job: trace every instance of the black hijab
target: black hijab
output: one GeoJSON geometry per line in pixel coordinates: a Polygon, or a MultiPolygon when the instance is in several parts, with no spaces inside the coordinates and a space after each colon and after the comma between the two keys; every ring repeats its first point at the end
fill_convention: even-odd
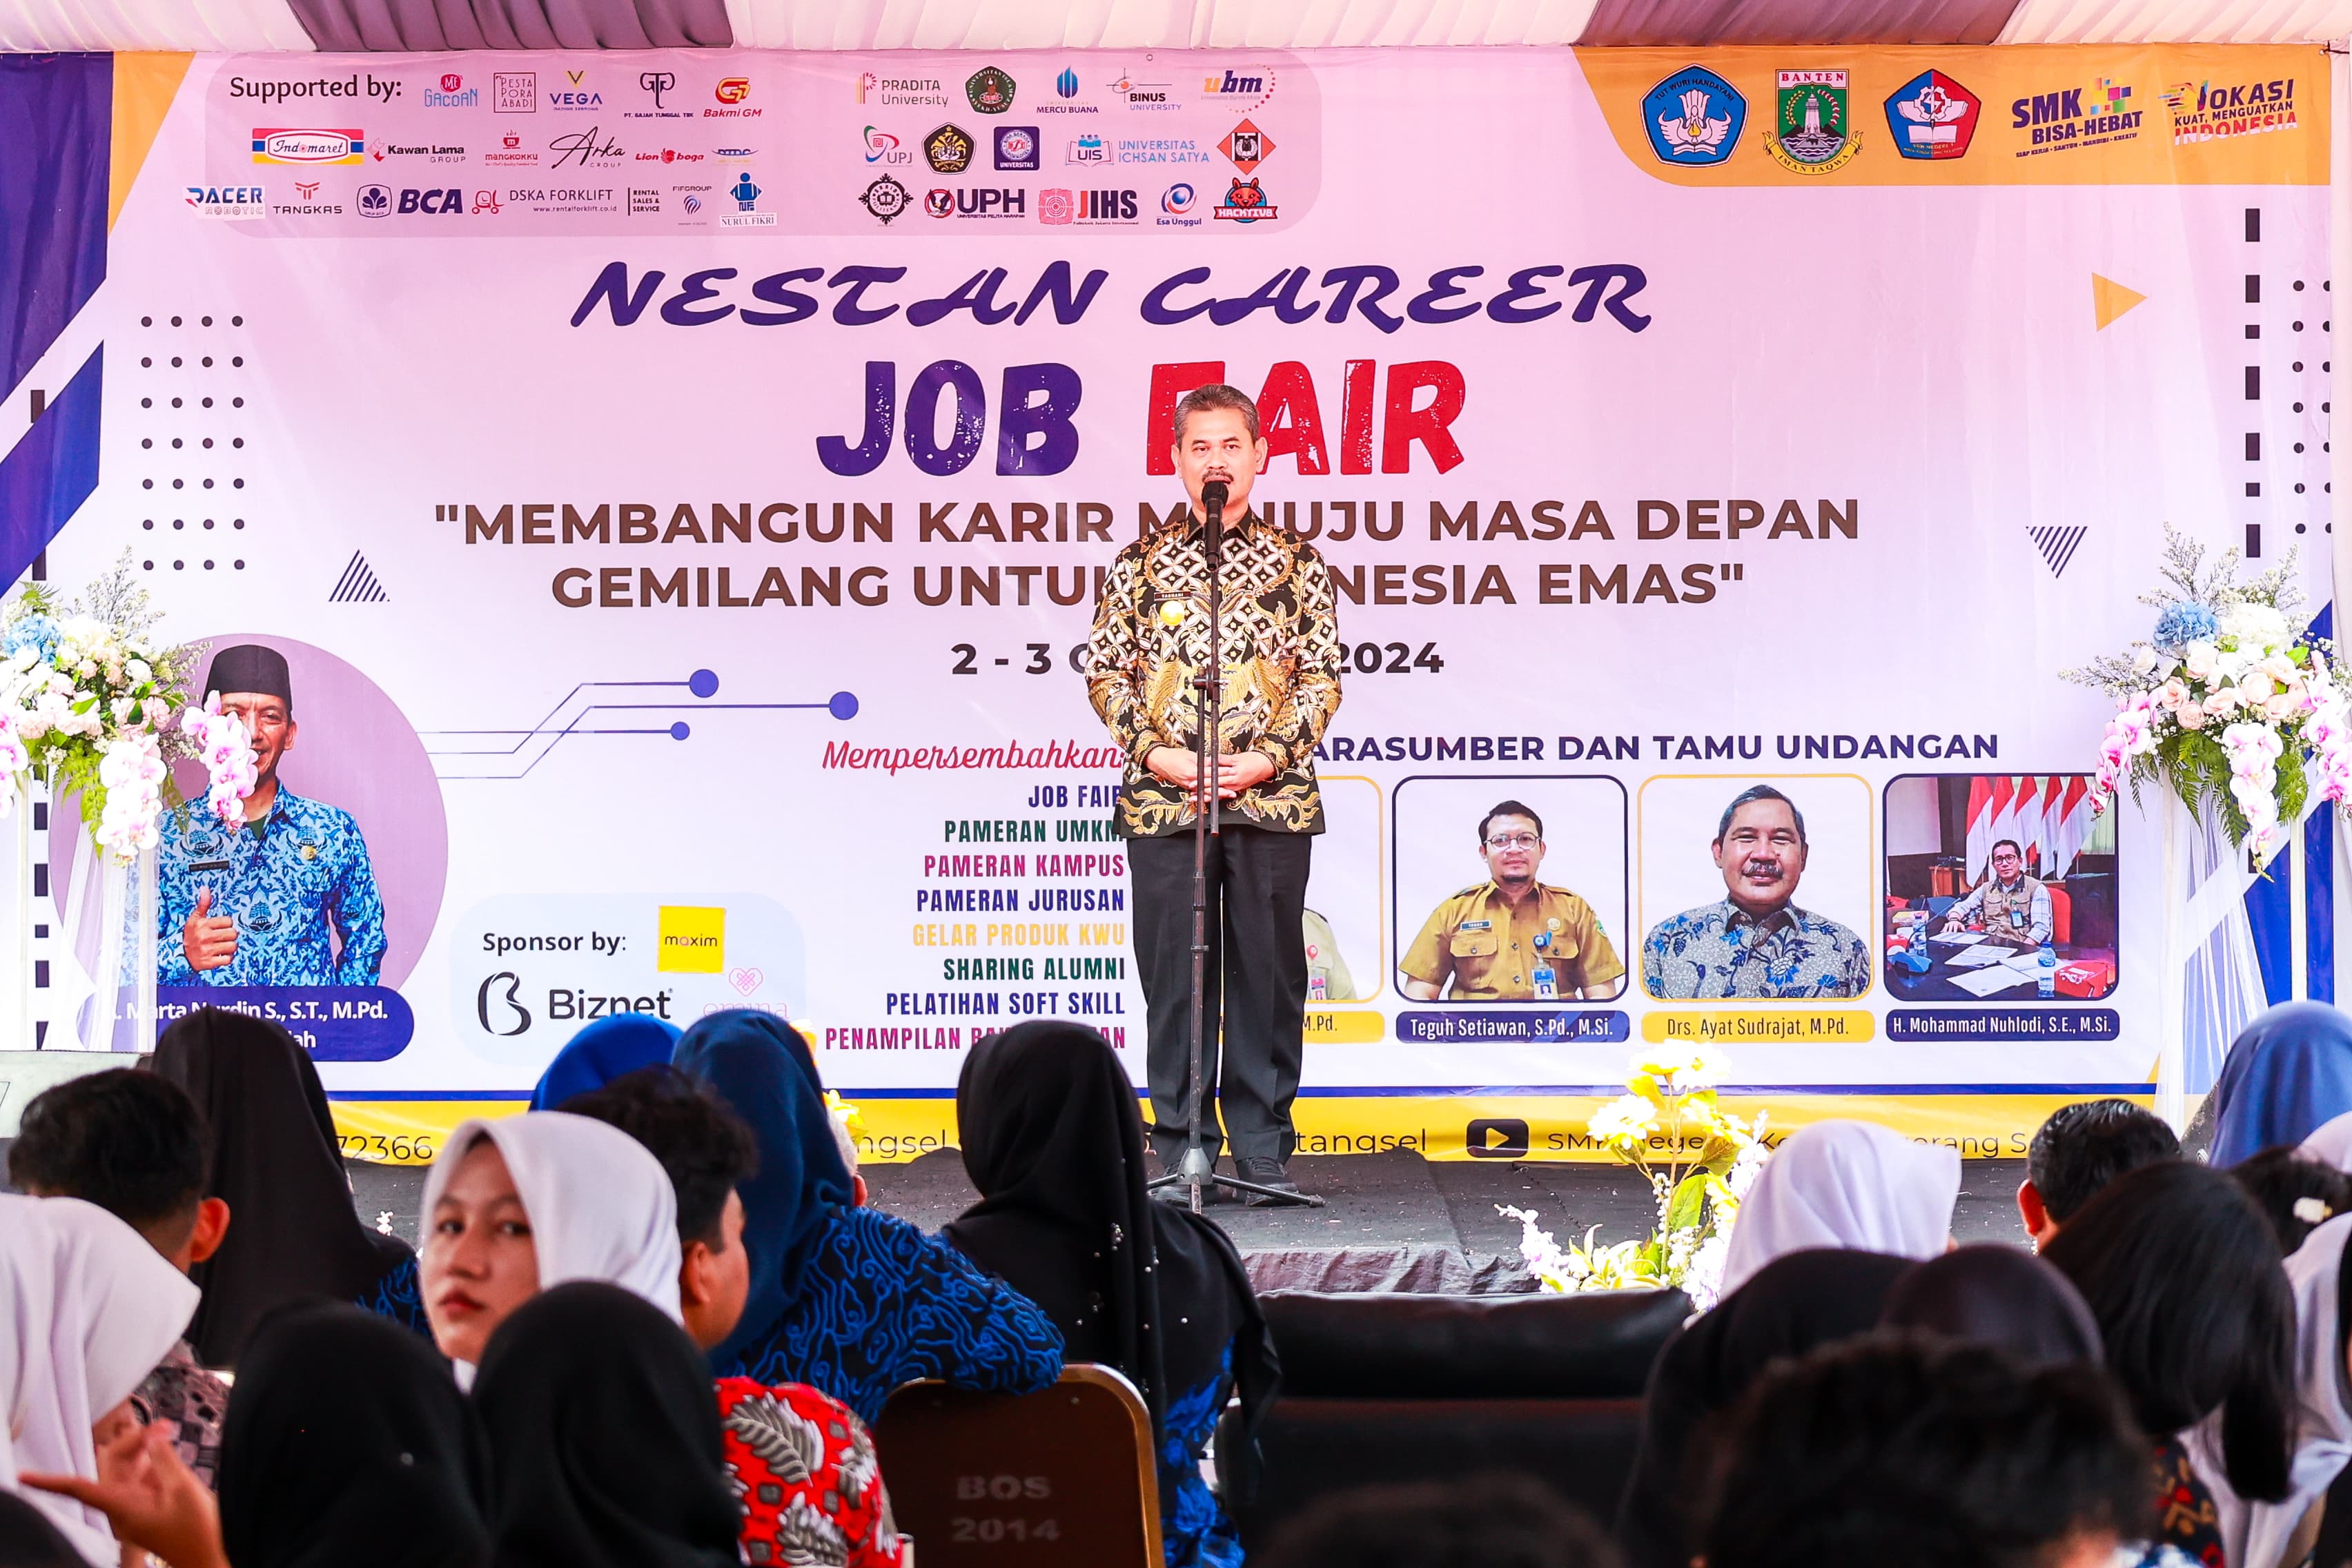
{"type": "Polygon", "coordinates": [[[420,1336],[353,1305],[321,1302],[282,1309],[257,1325],[246,1348],[225,1423],[218,1490],[224,1546],[237,1568],[335,1568],[362,1562],[395,1568],[485,1568],[489,1561],[487,1450],[475,1415],[455,1384],[449,1365],[420,1336]]]}
{"type": "Polygon", "coordinates": [[[40,1510],[13,1492],[0,1491],[0,1568],[93,1568],[40,1510]]]}
{"type": "Polygon", "coordinates": [[[1097,1031],[1072,1023],[1035,1020],[983,1038],[970,1050],[959,1079],[957,1104],[962,1162],[982,1198],[943,1231],[956,1248],[1042,1307],[1062,1332],[1068,1362],[1112,1364],[1139,1385],[1162,1436],[1168,1405],[1216,1374],[1229,1345],[1245,1425],[1252,1427],[1279,1379],[1272,1341],[1234,1245],[1214,1223],[1148,1196],[1142,1126],[1134,1089],[1114,1050],[1097,1031]]]}
{"type": "Polygon", "coordinates": [[[1925,1330],[1948,1338],[1997,1346],[2033,1367],[2080,1362],[2103,1365],[2104,1352],[2096,1319],[2072,1282],[2050,1265],[2018,1248],[1992,1244],[1966,1246],[1913,1267],[1887,1294],[1880,1323],[1888,1328],[1925,1330]]]}
{"type": "Polygon", "coordinates": [[[740,1510],[727,1483],[718,1407],[705,1358],[677,1323],[638,1296],[606,1283],[578,1281],[544,1290],[514,1311],[492,1335],[479,1365],[472,1394],[497,1458],[493,1524],[498,1568],[736,1568],[740,1510]]]}
{"type": "Polygon", "coordinates": [[[1784,1255],[1765,1266],[1711,1310],[1688,1323],[1671,1337],[1653,1367],[1631,1476],[1618,1512],[1617,1535],[1628,1568],[1687,1568],[1696,1549],[1689,1533],[1696,1506],[1697,1439],[1736,1405],[1768,1365],[1873,1330],[1893,1287],[1915,1264],[1913,1259],[1847,1249],[1806,1249],[1784,1255]]]}
{"type": "Polygon", "coordinates": [[[152,1060],[152,1070],[184,1088],[205,1112],[210,1131],[208,1194],[226,1200],[231,1225],[219,1250],[190,1272],[204,1294],[186,1335],[206,1364],[233,1367],[246,1340],[263,1317],[284,1303],[314,1297],[352,1301],[410,1254],[404,1243],[369,1232],[357,1218],[323,1089],[307,1051],[274,1022],[205,1006],[184,1015],[163,1030],[152,1060]]]}

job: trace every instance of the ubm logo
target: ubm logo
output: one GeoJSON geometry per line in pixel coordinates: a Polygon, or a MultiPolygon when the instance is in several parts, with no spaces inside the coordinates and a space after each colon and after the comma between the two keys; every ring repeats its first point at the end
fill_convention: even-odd
{"type": "Polygon", "coordinates": [[[1205,77],[1202,90],[1206,93],[1219,95],[1257,95],[1266,91],[1266,78],[1255,75],[1240,75],[1228,68],[1222,75],[1212,73],[1205,77]]]}

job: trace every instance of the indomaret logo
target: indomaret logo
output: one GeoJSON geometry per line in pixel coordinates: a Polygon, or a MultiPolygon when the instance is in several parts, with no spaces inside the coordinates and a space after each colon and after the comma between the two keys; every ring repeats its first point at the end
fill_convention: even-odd
{"type": "Polygon", "coordinates": [[[2299,125],[2295,99],[2295,78],[2248,83],[2182,82],[2170,85],[2162,95],[2171,115],[2174,143],[2180,144],[2296,129],[2299,125]]]}

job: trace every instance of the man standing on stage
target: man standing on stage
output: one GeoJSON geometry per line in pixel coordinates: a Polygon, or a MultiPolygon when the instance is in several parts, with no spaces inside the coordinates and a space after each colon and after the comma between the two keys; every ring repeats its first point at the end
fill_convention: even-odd
{"type": "MultiPolygon", "coordinates": [[[[1207,842],[1208,950],[1203,1037],[1203,1138],[1213,1161],[1228,1136],[1239,1177],[1286,1194],[1299,1192],[1286,1169],[1295,1141],[1290,1110],[1299,1084],[1307,969],[1301,927],[1312,837],[1325,827],[1312,754],[1339,702],[1342,662],[1330,579],[1317,552],[1248,510],[1248,498],[1266,452],[1254,403],[1233,386],[1206,385],[1185,395],[1175,409],[1173,458],[1192,505],[1188,516],[1121,550],[1108,574],[1089,638],[1089,700],[1128,757],[1115,827],[1129,841],[1138,970],[1147,1000],[1153,1145],[1167,1171],[1178,1168],[1191,1117],[1192,932],[1197,733],[1192,680],[1209,656],[1202,486],[1215,479],[1228,488],[1219,558],[1222,670],[1213,702],[1221,833],[1207,842]]],[[[1170,1185],[1160,1195],[1185,1202],[1186,1189],[1170,1185]]]]}
{"type": "Polygon", "coordinates": [[[292,986],[376,984],[385,947],[384,913],[365,842],[354,819],[340,808],[294,795],[278,778],[279,765],[297,740],[288,661],[274,648],[247,643],[223,648],[213,658],[203,687],[245,723],[256,757],[257,782],[246,802],[243,829],[226,828],[199,804],[164,822],[159,854],[160,932],[159,983],[167,985],[292,986]]]}

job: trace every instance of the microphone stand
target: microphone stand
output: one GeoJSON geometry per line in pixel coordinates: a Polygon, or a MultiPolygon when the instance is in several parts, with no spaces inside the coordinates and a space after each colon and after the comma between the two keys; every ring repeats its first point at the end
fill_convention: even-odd
{"type": "Polygon", "coordinates": [[[1217,1173],[1203,1143],[1204,1030],[1208,952],[1207,847],[1209,837],[1221,836],[1221,799],[1215,781],[1221,735],[1213,721],[1222,710],[1221,574],[1222,517],[1228,493],[1224,482],[1213,480],[1204,486],[1202,497],[1209,632],[1207,662],[1192,679],[1195,728],[1193,924],[1187,1144],[1177,1171],[1147,1184],[1151,1190],[1181,1184],[1188,1188],[1190,1211],[1200,1215],[1204,1206],[1203,1188],[1212,1184],[1239,1193],[1265,1196],[1285,1205],[1325,1206],[1320,1196],[1286,1193],[1217,1173]]]}

